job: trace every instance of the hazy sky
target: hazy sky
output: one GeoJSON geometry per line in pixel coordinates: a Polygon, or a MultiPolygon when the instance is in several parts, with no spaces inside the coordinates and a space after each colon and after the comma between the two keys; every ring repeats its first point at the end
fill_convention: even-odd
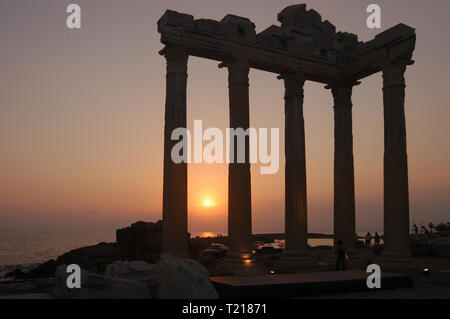
{"type": "MultiPolygon", "coordinates": [[[[137,220],[158,220],[161,216],[162,199],[163,133],[165,86],[165,60],[157,53],[162,48],[155,23],[166,9],[192,14],[196,18],[220,19],[228,13],[248,17],[256,24],[257,33],[276,22],[277,13],[296,1],[216,1],[70,0],[0,0],[0,231],[85,230],[113,230],[137,220]],[[70,3],[80,4],[82,11],[82,30],[71,30],[66,27],[66,6],[70,3]]],[[[380,32],[401,22],[416,28],[417,40],[413,66],[408,67],[406,74],[406,116],[409,169],[411,222],[450,221],[450,129],[448,123],[450,115],[449,20],[450,2],[446,0],[421,1],[349,1],[307,1],[307,5],[335,24],[338,30],[356,33],[363,42],[380,32]],[[382,9],[382,30],[366,28],[366,8],[369,3],[378,3],[382,9]]],[[[365,79],[353,91],[353,105],[357,230],[382,229],[383,213],[383,118],[381,73],[365,79]]],[[[284,227],[284,120],[283,83],[273,74],[250,70],[250,123],[252,127],[280,127],[280,169],[277,175],[260,175],[258,165],[252,167],[253,232],[282,232],[284,227]]],[[[309,229],[313,231],[331,231],[333,223],[333,113],[331,92],[321,84],[306,82],[304,109],[306,137],[309,229]]],[[[226,232],[227,190],[227,164],[194,164],[189,166],[189,230],[193,232],[207,231],[226,232]],[[201,207],[204,198],[211,198],[217,205],[210,208],[201,207]]],[[[216,67],[219,63],[190,57],[188,69],[188,123],[191,128],[194,119],[202,119],[205,126],[228,127],[227,70],[216,67]]]]}

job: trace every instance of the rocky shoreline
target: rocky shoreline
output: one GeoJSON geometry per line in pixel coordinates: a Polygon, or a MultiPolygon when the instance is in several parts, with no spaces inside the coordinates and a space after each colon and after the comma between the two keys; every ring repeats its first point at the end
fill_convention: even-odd
{"type": "MultiPolygon", "coordinates": [[[[56,259],[52,259],[40,264],[9,266],[10,270],[5,275],[19,279],[47,278],[54,275],[58,265],[75,263],[87,270],[97,273],[103,273],[108,265],[117,260],[126,261],[144,261],[151,264],[158,261],[161,251],[162,229],[162,220],[155,222],[147,222],[139,221],[127,227],[116,230],[116,242],[102,242],[95,245],[78,248],[65,253],[61,255],[56,259]]],[[[189,243],[189,252],[191,256],[195,257],[200,255],[203,250],[213,243],[222,243],[228,246],[228,236],[221,236],[219,237],[209,237],[205,238],[201,237],[190,238],[189,243]]],[[[284,239],[284,233],[275,233],[271,234],[254,234],[252,240],[267,243],[272,242],[276,239],[284,239]]],[[[327,234],[311,233],[308,238],[332,238],[332,235],[327,234]]]]}
{"type": "MultiPolygon", "coordinates": [[[[72,250],[61,255],[57,259],[52,259],[40,264],[9,266],[10,271],[3,275],[2,282],[9,278],[24,279],[45,278],[52,277],[55,273],[57,266],[64,264],[77,264],[89,271],[96,273],[104,273],[108,265],[115,261],[144,261],[151,264],[157,262],[161,253],[162,229],[162,220],[155,222],[147,222],[139,221],[127,227],[116,230],[116,242],[102,242],[91,246],[87,246],[72,250]]],[[[411,235],[411,250],[413,256],[435,256],[450,257],[450,237],[443,237],[436,233],[431,234],[419,234],[411,235]]],[[[189,253],[194,259],[198,258],[203,250],[213,243],[220,243],[228,245],[228,237],[223,235],[218,237],[197,237],[189,239],[189,253]]],[[[276,239],[284,239],[284,233],[274,233],[270,234],[253,234],[253,242],[271,243],[276,239]]],[[[309,233],[307,238],[320,238],[333,239],[333,234],[309,233]]]]}
{"type": "MultiPolygon", "coordinates": [[[[114,268],[121,269],[120,274],[128,278],[138,277],[153,282],[148,288],[153,296],[157,295],[154,284],[156,268],[160,267],[161,261],[162,221],[152,222],[144,222],[140,221],[116,231],[116,242],[102,242],[95,245],[78,248],[65,253],[56,258],[37,265],[30,265],[16,268],[3,276],[0,281],[0,295],[15,293],[30,292],[46,293],[55,296],[55,281],[59,275],[62,279],[61,267],[71,264],[77,264],[82,268],[84,273],[94,281],[101,281],[105,287],[125,284],[115,282],[110,278],[114,268]]],[[[443,237],[436,234],[419,234],[411,236],[411,250],[413,256],[431,256],[450,257],[450,237],[443,237]]],[[[193,262],[189,266],[208,278],[208,274],[217,262],[201,256],[201,252],[213,243],[228,244],[228,238],[224,236],[203,238],[197,237],[189,239],[189,252],[192,258],[187,260],[193,262]]],[[[272,242],[276,239],[284,239],[284,234],[254,234],[252,240],[267,243],[272,242]]],[[[332,238],[331,234],[309,234],[309,238],[332,238]]],[[[320,253],[317,249],[331,248],[327,246],[314,249],[317,255],[326,255],[327,251],[320,253]]],[[[172,263],[184,264],[185,260],[171,259],[172,263]]],[[[372,253],[377,254],[382,250],[382,246],[372,253]]]]}

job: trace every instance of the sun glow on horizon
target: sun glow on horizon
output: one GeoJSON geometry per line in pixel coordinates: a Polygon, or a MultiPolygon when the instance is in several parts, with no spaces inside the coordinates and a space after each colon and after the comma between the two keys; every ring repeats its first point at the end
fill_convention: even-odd
{"type": "Polygon", "coordinates": [[[211,207],[212,205],[212,203],[210,199],[205,199],[203,203],[204,206],[207,207],[211,207]]]}
{"type": "Polygon", "coordinates": [[[215,206],[215,204],[211,199],[207,198],[208,199],[204,199],[203,204],[204,207],[211,207],[215,206]]]}

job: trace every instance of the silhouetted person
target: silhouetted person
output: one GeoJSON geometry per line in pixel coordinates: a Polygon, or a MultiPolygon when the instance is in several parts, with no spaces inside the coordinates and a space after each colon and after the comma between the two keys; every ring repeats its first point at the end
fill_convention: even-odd
{"type": "Polygon", "coordinates": [[[375,233],[375,237],[374,242],[375,246],[379,246],[380,244],[380,237],[378,233],[376,231],[375,233]]]}
{"type": "Polygon", "coordinates": [[[429,226],[430,232],[431,233],[433,233],[433,230],[434,226],[432,222],[430,222],[428,226],[429,226]]]}
{"type": "Polygon", "coordinates": [[[371,245],[371,234],[369,231],[366,235],[365,241],[365,245],[368,247],[372,246],[371,245]]]}
{"type": "Polygon", "coordinates": [[[416,224],[413,225],[414,231],[414,232],[417,236],[418,232],[418,228],[416,224]]]}
{"type": "Polygon", "coordinates": [[[342,267],[342,271],[346,269],[346,250],[343,244],[342,240],[338,240],[335,246],[335,253],[337,257],[336,260],[336,270],[340,270],[342,267]]]}
{"type": "Polygon", "coordinates": [[[428,229],[424,226],[420,227],[422,228],[422,232],[426,234],[430,233],[429,232],[428,229]]]}

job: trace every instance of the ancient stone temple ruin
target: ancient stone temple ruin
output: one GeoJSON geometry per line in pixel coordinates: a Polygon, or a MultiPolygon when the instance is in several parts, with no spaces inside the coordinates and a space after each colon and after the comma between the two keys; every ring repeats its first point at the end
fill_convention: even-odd
{"type": "MultiPolygon", "coordinates": [[[[171,148],[177,142],[170,139],[174,128],[186,127],[187,57],[195,56],[218,61],[221,67],[228,68],[230,127],[247,129],[249,125],[249,68],[275,73],[285,86],[285,228],[286,244],[283,260],[297,262],[308,261],[307,242],[307,206],[303,101],[305,81],[321,82],[330,90],[334,99],[334,238],[342,240],[350,250],[355,247],[355,203],[352,125],[352,89],[360,80],[377,72],[383,73],[384,133],[384,258],[397,261],[406,260],[409,255],[409,214],[408,179],[404,103],[405,97],[405,70],[407,65],[411,65],[416,36],[414,28],[399,24],[377,35],[372,41],[360,42],[355,34],[337,31],[334,25],[328,21],[323,21],[319,13],[301,4],[287,7],[278,14],[279,26],[273,25],[256,35],[254,23],[247,18],[227,14],[221,21],[205,19],[195,19],[190,15],[167,10],[158,22],[158,30],[165,48],[160,52],[166,58],[167,64],[165,115],[163,208],[163,252],[187,255],[187,163],[174,164],[171,159],[171,148]]],[[[252,247],[250,166],[248,162],[229,164],[228,225],[230,255],[240,260],[250,257],[252,247]]]]}

